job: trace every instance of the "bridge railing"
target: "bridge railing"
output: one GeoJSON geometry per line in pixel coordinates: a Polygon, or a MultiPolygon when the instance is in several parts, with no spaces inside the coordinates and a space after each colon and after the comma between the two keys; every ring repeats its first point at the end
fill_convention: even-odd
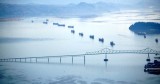
{"type": "Polygon", "coordinates": [[[107,48],[105,48],[98,51],[88,52],[86,52],[86,55],[92,55],[96,54],[94,55],[101,54],[114,54],[127,53],[141,54],[153,54],[160,55],[160,51],[158,51],[148,48],[140,50],[114,50],[107,48]]]}

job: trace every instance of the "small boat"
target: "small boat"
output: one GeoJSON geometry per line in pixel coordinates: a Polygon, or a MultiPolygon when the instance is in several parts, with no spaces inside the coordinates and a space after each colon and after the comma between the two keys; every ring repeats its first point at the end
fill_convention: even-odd
{"type": "Polygon", "coordinates": [[[48,22],[43,22],[43,24],[48,24],[48,22]]]}
{"type": "Polygon", "coordinates": [[[158,43],[158,38],[157,39],[156,37],[155,42],[158,43]]]}
{"type": "Polygon", "coordinates": [[[146,38],[146,35],[144,35],[144,38],[146,38]]]}
{"type": "Polygon", "coordinates": [[[74,26],[68,26],[68,28],[74,28],[74,26]]]}
{"type": "Polygon", "coordinates": [[[104,40],[103,38],[99,38],[99,42],[102,42],[103,44],[104,40]]]}
{"type": "Polygon", "coordinates": [[[110,43],[111,46],[114,46],[115,44],[112,40],[110,43]]]}
{"type": "Polygon", "coordinates": [[[94,35],[92,35],[88,36],[92,39],[94,39],[94,35]]]}
{"type": "Polygon", "coordinates": [[[58,26],[63,27],[65,27],[65,24],[58,24],[58,26]]]}
{"type": "Polygon", "coordinates": [[[59,25],[59,23],[53,23],[53,25],[59,25]]]}
{"type": "Polygon", "coordinates": [[[82,33],[78,33],[80,34],[78,35],[83,37],[84,34],[82,33]]]}
{"type": "Polygon", "coordinates": [[[35,21],[32,20],[31,22],[33,23],[35,21]]]}
{"type": "Polygon", "coordinates": [[[155,58],[154,62],[150,63],[152,62],[147,63],[144,67],[144,72],[147,72],[151,74],[160,74],[160,59],[159,61],[160,57],[155,57],[155,58]]]}
{"type": "Polygon", "coordinates": [[[76,30],[71,30],[71,34],[72,32],[74,35],[75,31],[76,30]]]}

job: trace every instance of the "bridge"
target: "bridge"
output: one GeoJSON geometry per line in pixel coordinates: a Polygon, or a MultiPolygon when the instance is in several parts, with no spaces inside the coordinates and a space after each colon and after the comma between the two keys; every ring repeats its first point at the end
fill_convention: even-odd
{"type": "Polygon", "coordinates": [[[98,51],[90,52],[86,52],[86,55],[92,55],[105,54],[105,58],[104,61],[108,61],[107,56],[107,54],[117,54],[126,53],[139,54],[148,54],[148,57],[146,61],[150,61],[150,58],[149,54],[151,54],[160,55],[160,51],[155,50],[148,48],[140,50],[114,50],[107,48],[103,48],[105,49],[102,49],[98,51]]]}
{"type": "Polygon", "coordinates": [[[62,62],[62,58],[67,57],[71,57],[72,59],[72,65],[74,60],[73,58],[76,57],[83,57],[84,59],[84,65],[85,63],[85,56],[90,55],[96,55],[105,54],[105,58],[104,61],[108,61],[107,56],[107,54],[118,54],[125,53],[140,54],[148,54],[148,57],[146,61],[150,62],[150,58],[149,54],[151,54],[160,55],[160,51],[159,51],[152,49],[148,48],[140,50],[115,50],[107,48],[102,49],[97,51],[90,52],[87,52],[83,54],[71,55],[66,55],[52,56],[48,56],[34,57],[29,57],[15,58],[10,58],[0,59],[0,62],[30,62],[30,63],[33,62],[37,63],[38,61],[38,59],[42,58],[46,58],[47,60],[46,62],[50,63],[50,58],[59,58],[59,62],[61,63],[62,62]],[[34,58],[34,62],[33,60],[34,58]],[[29,61],[28,60],[29,58],[29,61]]]}

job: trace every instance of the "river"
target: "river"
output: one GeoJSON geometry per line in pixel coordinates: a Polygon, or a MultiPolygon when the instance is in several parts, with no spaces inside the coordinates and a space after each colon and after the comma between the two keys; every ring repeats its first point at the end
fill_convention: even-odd
{"type": "MultiPolygon", "coordinates": [[[[142,12],[137,10],[127,10],[123,11],[118,11],[114,12],[106,13],[100,16],[93,18],[70,18],[47,17],[43,17],[21,18],[20,20],[10,21],[0,21],[0,54],[1,58],[27,57],[53,56],[62,55],[66,55],[83,54],[87,52],[100,50],[104,48],[108,48],[116,50],[139,50],[147,48],[155,49],[160,51],[160,44],[155,42],[155,38],[159,39],[160,35],[147,35],[147,38],[135,34],[128,29],[130,25],[140,21],[147,22],[160,22],[157,18],[160,18],[159,13],[151,10],[142,12]],[[67,25],[65,27],[61,27],[53,25],[53,21],[67,25]],[[75,34],[70,33],[72,29],[67,27],[67,26],[74,25],[75,34]],[[98,41],[99,38],[104,38],[104,44],[98,41]],[[94,39],[90,39],[88,35],[93,35],[96,37],[94,39]],[[83,32],[84,36],[83,37],[79,36],[79,32],[83,32]],[[111,41],[115,42],[115,46],[110,46],[111,41]],[[48,18],[48,24],[42,24],[48,18]],[[32,23],[31,21],[35,21],[32,23]]],[[[54,59],[51,59],[52,63],[30,63],[0,62],[0,80],[2,84],[6,84],[10,83],[15,84],[30,84],[28,83],[37,84],[152,84],[159,84],[160,80],[160,75],[149,74],[144,72],[144,66],[147,62],[145,61],[148,55],[142,54],[109,54],[108,57],[109,60],[106,64],[103,60],[105,57],[105,55],[94,55],[86,56],[86,62],[84,66],[83,61],[83,57],[74,57],[74,62],[72,65],[71,57],[63,58],[61,65],[58,58],[54,59]]],[[[150,55],[152,62],[155,55],[150,55]]],[[[42,62],[48,59],[40,59],[42,62]]]]}

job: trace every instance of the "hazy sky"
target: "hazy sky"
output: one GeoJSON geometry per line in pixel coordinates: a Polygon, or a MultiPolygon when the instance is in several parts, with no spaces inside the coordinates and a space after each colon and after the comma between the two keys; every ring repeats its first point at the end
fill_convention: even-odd
{"type": "Polygon", "coordinates": [[[85,2],[90,3],[102,2],[106,2],[121,3],[132,3],[137,2],[142,0],[0,0],[1,3],[5,3],[16,4],[32,4],[30,3],[39,4],[50,4],[61,5],[73,3],[85,2]]]}

